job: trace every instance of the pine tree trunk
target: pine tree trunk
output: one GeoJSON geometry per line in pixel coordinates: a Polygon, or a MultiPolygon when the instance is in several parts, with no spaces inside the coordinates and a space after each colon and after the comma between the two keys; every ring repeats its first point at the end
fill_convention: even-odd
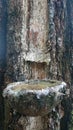
{"type": "MultiPolygon", "coordinates": [[[[0,83],[1,87],[0,98],[0,112],[2,121],[0,121],[0,126],[2,130],[3,116],[4,103],[2,96],[2,92],[4,87],[8,84],[12,82],[19,81],[23,81],[33,79],[54,79],[63,80],[68,84],[68,88],[70,88],[72,83],[73,83],[72,78],[73,80],[73,40],[72,35],[73,37],[73,8],[72,10],[73,5],[73,1],[65,0],[36,0],[20,0],[0,0],[0,83]]],[[[23,118],[18,114],[16,118],[23,118]]],[[[16,130],[20,130],[23,128],[19,127],[21,128],[16,128],[16,130]]],[[[68,111],[70,110],[66,111],[66,115],[70,112],[68,111]]],[[[67,99],[65,102],[67,106],[67,99]]],[[[65,107],[63,103],[62,102],[63,107],[65,107]]],[[[11,109],[9,108],[9,111],[13,110],[11,109]]],[[[68,130],[66,129],[64,128],[64,130],[68,130]]]]}

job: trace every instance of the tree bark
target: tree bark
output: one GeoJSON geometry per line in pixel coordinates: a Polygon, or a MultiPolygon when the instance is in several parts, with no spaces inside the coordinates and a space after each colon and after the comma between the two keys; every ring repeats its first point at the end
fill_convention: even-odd
{"type": "MultiPolygon", "coordinates": [[[[1,116],[0,116],[2,121],[0,121],[0,128],[3,129],[2,126],[4,118],[3,112],[4,106],[4,102],[2,96],[2,92],[4,87],[11,82],[28,80],[33,79],[47,79],[45,78],[63,80],[68,84],[68,88],[71,88],[72,92],[71,84],[73,84],[73,37],[72,39],[73,33],[73,1],[65,0],[50,0],[46,1],[42,0],[30,0],[20,0],[0,0],[0,84],[1,88],[0,95],[0,112],[1,116]]],[[[19,113],[18,116],[20,117],[19,113]]]]}
{"type": "Polygon", "coordinates": [[[4,76],[6,68],[6,30],[7,16],[6,5],[6,1],[4,0],[0,0],[0,129],[3,129],[4,123],[3,125],[4,117],[4,102],[3,104],[4,100],[3,102],[2,92],[4,87],[4,76]]]}

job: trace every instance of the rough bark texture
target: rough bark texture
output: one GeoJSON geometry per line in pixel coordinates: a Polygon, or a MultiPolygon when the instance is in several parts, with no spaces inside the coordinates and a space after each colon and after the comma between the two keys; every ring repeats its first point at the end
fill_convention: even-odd
{"type": "MultiPolygon", "coordinates": [[[[72,78],[73,80],[73,37],[72,39],[73,33],[73,0],[50,0],[46,1],[42,0],[30,0],[20,0],[0,0],[0,88],[0,116],[0,129],[3,130],[2,126],[3,120],[3,108],[2,101],[3,103],[2,94],[3,88],[5,87],[4,84],[6,85],[9,83],[16,81],[22,81],[26,79],[41,79],[48,78],[62,80],[66,81],[68,85],[69,88],[73,83],[72,78]],[[5,82],[4,79],[4,74],[5,76],[5,82]],[[7,67],[6,69],[6,65],[7,63],[7,67]]],[[[68,102],[68,99],[70,103],[70,98],[67,97],[62,104],[62,108],[63,120],[61,117],[61,123],[65,124],[65,126],[61,126],[60,130],[67,130],[68,128],[68,123],[69,119],[68,117],[69,109],[65,110],[68,102]]],[[[22,125],[17,126],[17,123],[16,123],[20,116],[19,114],[15,115],[13,114],[15,110],[10,110],[10,114],[11,114],[9,119],[13,122],[12,124],[13,126],[13,123],[16,128],[13,129],[20,130],[24,128],[19,127],[22,125]],[[14,118],[15,120],[16,126],[14,123],[14,118]]],[[[51,112],[50,116],[49,121],[54,120],[54,114],[53,112],[53,117],[51,112]]],[[[52,123],[48,123],[50,124],[49,129],[56,128],[54,127],[53,127],[52,123]]],[[[71,86],[71,92],[73,91],[71,86]]],[[[56,126],[58,125],[55,122],[56,126]]],[[[11,126],[10,129],[11,130],[11,126]]]]}
{"type": "Polygon", "coordinates": [[[62,63],[62,61],[64,49],[64,45],[63,43],[64,39],[65,21],[64,23],[65,19],[65,13],[66,1],[58,0],[60,1],[55,0],[57,1],[51,0],[49,3],[49,21],[50,19],[49,24],[49,30],[50,28],[49,33],[49,37],[51,44],[52,48],[51,53],[51,57],[52,61],[51,59],[50,70],[50,74],[52,78],[54,78],[63,79],[62,74],[62,66],[63,68],[62,63]]]}
{"type": "Polygon", "coordinates": [[[24,1],[20,1],[14,0],[16,1],[9,0],[9,1],[7,0],[8,22],[7,27],[7,70],[6,74],[5,79],[7,83],[13,81],[21,81],[27,79],[44,78],[48,77],[46,76],[47,74],[46,69],[48,65],[47,65],[50,59],[49,53],[46,59],[46,54],[43,52],[46,51],[46,46],[45,44],[47,40],[48,29],[47,10],[49,10],[45,8],[47,8],[47,0],[42,2],[40,0],[36,1],[31,1],[31,2],[27,0],[26,2],[23,0],[24,1]],[[40,16],[41,14],[41,18],[40,16]]]}
{"type": "Polygon", "coordinates": [[[4,110],[3,105],[3,101],[2,94],[4,83],[4,77],[6,66],[6,26],[7,20],[6,5],[6,1],[4,0],[0,0],[0,129],[2,130],[3,128],[4,123],[3,125],[4,116],[3,111],[4,110]]]}

